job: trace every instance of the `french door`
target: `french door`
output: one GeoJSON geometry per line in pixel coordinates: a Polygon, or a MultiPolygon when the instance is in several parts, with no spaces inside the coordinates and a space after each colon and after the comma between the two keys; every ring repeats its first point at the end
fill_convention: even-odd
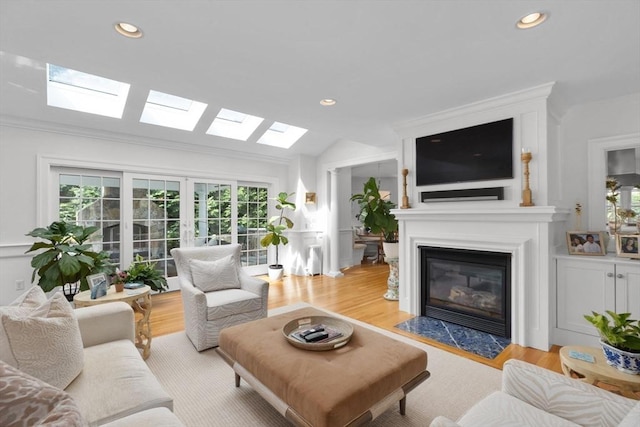
{"type": "Polygon", "coordinates": [[[124,270],[135,261],[152,261],[167,279],[170,290],[179,289],[179,285],[175,263],[170,253],[171,249],[178,247],[207,246],[240,243],[242,247],[241,263],[249,275],[266,274],[267,250],[258,244],[264,235],[268,214],[268,188],[266,184],[200,179],[149,174],[127,173],[58,168],[53,171],[55,177],[57,200],[54,216],[65,221],[75,222],[85,226],[94,225],[100,228],[102,234],[94,237],[92,242],[96,250],[106,250],[110,255],[111,261],[124,270]]]}

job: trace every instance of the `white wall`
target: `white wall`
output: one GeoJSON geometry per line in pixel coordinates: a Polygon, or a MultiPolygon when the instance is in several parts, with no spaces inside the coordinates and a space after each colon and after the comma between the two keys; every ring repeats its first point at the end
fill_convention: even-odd
{"type": "MultiPolygon", "coordinates": [[[[245,154],[226,153],[224,157],[212,151],[188,151],[187,147],[177,143],[178,149],[153,148],[142,141],[131,143],[121,140],[100,138],[82,135],[26,128],[3,122],[0,126],[0,304],[8,304],[23,291],[16,291],[16,280],[24,280],[27,288],[31,282],[32,269],[29,264],[32,256],[23,254],[35,240],[24,235],[37,226],[45,226],[52,220],[45,210],[49,207],[39,204],[39,192],[46,189],[38,188],[39,178],[43,172],[39,165],[43,158],[72,159],[77,164],[100,164],[109,169],[119,165],[127,171],[156,171],[160,174],[190,175],[206,178],[237,179],[272,183],[275,191],[292,191],[288,181],[288,163],[252,159],[245,154]],[[37,223],[41,217],[44,223],[37,223]]],[[[41,180],[47,181],[46,173],[41,180]]]]}
{"type": "MultiPolygon", "coordinates": [[[[562,198],[563,206],[573,209],[576,203],[580,203],[583,207],[582,223],[584,227],[591,223],[590,216],[593,211],[597,209],[603,210],[605,205],[604,197],[600,206],[588,206],[588,172],[587,146],[589,140],[632,134],[640,132],[640,92],[622,97],[605,100],[599,102],[579,105],[570,109],[562,119],[560,128],[561,166],[562,198]]],[[[573,214],[568,227],[572,228],[575,218],[573,214]]],[[[604,223],[598,229],[593,231],[604,230],[604,223]]]]}

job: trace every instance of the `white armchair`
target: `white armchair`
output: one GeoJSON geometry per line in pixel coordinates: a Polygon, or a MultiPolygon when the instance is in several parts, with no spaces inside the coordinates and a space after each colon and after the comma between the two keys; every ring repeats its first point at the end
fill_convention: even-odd
{"type": "Polygon", "coordinates": [[[241,267],[240,258],[240,244],[232,244],[220,246],[172,249],[171,254],[175,260],[181,288],[184,311],[186,334],[198,351],[217,346],[219,333],[223,328],[266,317],[267,309],[269,282],[249,276],[241,267]]]}
{"type": "Polygon", "coordinates": [[[583,382],[525,362],[511,359],[503,365],[502,390],[491,394],[476,404],[455,423],[442,415],[433,420],[429,427],[498,426],[601,426],[635,427],[640,426],[640,402],[613,393],[583,382]]]}

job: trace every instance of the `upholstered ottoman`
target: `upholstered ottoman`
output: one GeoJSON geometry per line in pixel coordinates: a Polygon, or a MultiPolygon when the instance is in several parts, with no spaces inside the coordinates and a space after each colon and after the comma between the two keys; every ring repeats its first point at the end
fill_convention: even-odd
{"type": "Polygon", "coordinates": [[[325,312],[312,308],[305,308],[275,316],[231,327],[222,330],[217,351],[233,368],[236,374],[236,386],[240,385],[240,378],[244,379],[286,418],[296,425],[320,427],[353,426],[364,424],[381,414],[396,402],[400,402],[400,412],[404,415],[406,394],[430,375],[427,369],[427,354],[422,350],[360,326],[353,325],[354,331],[349,343],[341,348],[325,351],[311,351],[295,347],[288,342],[282,333],[282,329],[289,321],[309,316],[327,316],[325,312]]]}

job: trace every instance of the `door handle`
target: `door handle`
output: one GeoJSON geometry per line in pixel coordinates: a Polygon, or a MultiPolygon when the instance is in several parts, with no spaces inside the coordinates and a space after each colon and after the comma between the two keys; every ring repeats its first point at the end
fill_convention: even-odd
{"type": "Polygon", "coordinates": [[[620,273],[616,275],[617,278],[622,279],[624,277],[622,273],[621,275],[620,273]]]}
{"type": "Polygon", "coordinates": [[[608,274],[607,272],[607,277],[614,277],[614,274],[610,272],[608,274]]]}

